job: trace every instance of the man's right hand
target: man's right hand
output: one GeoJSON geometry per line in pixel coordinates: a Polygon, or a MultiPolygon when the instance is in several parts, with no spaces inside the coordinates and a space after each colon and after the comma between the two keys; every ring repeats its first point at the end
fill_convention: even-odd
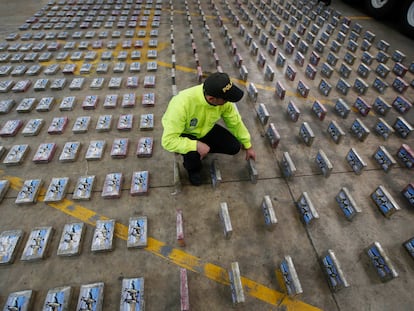
{"type": "Polygon", "coordinates": [[[197,151],[200,155],[200,159],[202,159],[209,153],[210,149],[210,147],[206,144],[200,141],[197,141],[197,151]]]}

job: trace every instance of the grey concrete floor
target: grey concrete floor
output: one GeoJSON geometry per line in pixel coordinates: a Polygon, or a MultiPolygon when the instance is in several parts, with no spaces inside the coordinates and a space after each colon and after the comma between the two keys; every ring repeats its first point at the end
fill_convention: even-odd
{"type": "MultiPolygon", "coordinates": [[[[276,66],[276,57],[269,54],[266,46],[260,44],[260,36],[253,34],[255,26],[260,24],[258,16],[279,1],[239,1],[242,11],[236,8],[237,1],[162,1],[162,12],[158,35],[156,85],[154,89],[145,89],[142,84],[146,71],[146,44],[142,50],[141,73],[112,73],[115,57],[110,62],[108,74],[98,74],[93,70],[89,75],[63,75],[61,71],[51,76],[3,76],[0,81],[45,78],[53,79],[64,77],[70,82],[75,76],[85,76],[85,84],[81,91],[70,91],[68,85],[61,91],[50,90],[35,92],[32,85],[26,93],[0,93],[0,100],[11,98],[18,103],[24,98],[54,96],[56,101],[50,112],[17,113],[15,108],[0,117],[0,128],[7,120],[44,118],[45,124],[37,136],[25,137],[19,132],[14,137],[1,137],[1,145],[8,150],[15,144],[29,144],[30,150],[22,164],[15,166],[0,165],[1,179],[9,179],[12,185],[0,205],[0,231],[21,229],[25,232],[12,264],[0,267],[0,306],[4,307],[9,293],[29,289],[35,292],[32,310],[42,310],[48,289],[70,285],[73,290],[69,310],[76,310],[80,285],[105,282],[103,310],[119,310],[122,278],[145,277],[145,310],[180,310],[180,267],[188,269],[190,310],[228,310],[233,307],[227,273],[232,262],[239,262],[246,300],[237,310],[413,310],[414,262],[401,244],[413,236],[413,209],[400,193],[406,185],[413,182],[413,173],[399,162],[386,174],[371,157],[381,144],[395,157],[402,143],[414,148],[414,132],[404,139],[395,134],[385,141],[373,129],[379,117],[374,111],[364,118],[353,108],[348,118],[342,119],[334,111],[334,103],[341,96],[351,107],[358,95],[351,89],[345,97],[335,89],[347,44],[336,53],[339,59],[330,78],[325,78],[333,87],[328,97],[321,95],[317,88],[322,78],[320,70],[339,31],[339,24],[326,45],[314,80],[307,79],[304,72],[314,45],[310,44],[303,68],[295,63],[295,53],[288,55],[279,43],[276,50],[285,54],[287,63],[282,69],[276,66]],[[174,89],[171,76],[172,56],[175,51],[176,90],[199,83],[191,43],[191,30],[204,76],[216,70],[206,24],[223,68],[241,87],[253,82],[258,90],[257,102],[246,95],[237,106],[252,136],[252,142],[257,154],[258,182],[254,184],[250,182],[244,155],[228,156],[210,154],[205,161],[202,187],[190,187],[179,156],[164,151],[160,145],[162,131],[161,118],[174,89]],[[39,226],[52,226],[54,231],[43,260],[33,262],[19,260],[30,231],[39,226]],[[79,256],[69,258],[56,255],[64,224],[82,221],[87,227],[79,256]],[[381,243],[399,274],[398,278],[382,283],[364,250],[375,240],[381,243]],[[334,293],[330,289],[319,259],[329,248],[334,251],[350,286],[334,293]],[[90,252],[96,220],[107,218],[117,221],[113,251],[102,253],[90,252]],[[106,94],[122,94],[135,92],[138,99],[144,92],[155,92],[155,107],[141,107],[139,100],[134,108],[103,109],[103,102],[106,94]],[[300,296],[289,298],[275,272],[286,254],[292,256],[303,290],[300,296]],[[148,216],[148,247],[144,249],[128,249],[125,241],[129,217],[148,216]],[[274,81],[265,80],[264,72],[231,19],[230,11],[237,15],[275,73],[274,81]],[[14,203],[23,180],[41,178],[44,184],[36,204],[21,206],[14,203]],[[402,209],[388,218],[383,216],[370,198],[371,193],[382,184],[402,209]],[[347,221],[334,199],[341,187],[347,187],[362,211],[352,222],[347,221]],[[53,204],[43,202],[44,192],[53,177],[70,177],[66,200],[53,204]],[[265,103],[281,137],[278,148],[272,149],[266,137],[267,126],[260,123],[256,115],[257,103],[265,103]],[[303,226],[294,203],[306,191],[320,216],[310,226],[303,226]],[[123,172],[124,182],[120,198],[108,200],[101,197],[105,175],[114,172],[123,172]],[[78,177],[89,174],[97,176],[90,201],[73,201],[73,190],[78,177]],[[149,170],[151,188],[146,196],[130,196],[130,185],[132,171],[149,170]],[[242,80],[216,15],[218,11],[249,73],[247,81],[242,80]],[[31,161],[39,143],[55,142],[58,150],[50,163],[36,164],[31,161]],[[127,77],[138,74],[141,83],[137,89],[108,90],[107,84],[111,76],[127,77]],[[265,195],[271,196],[278,222],[273,231],[266,230],[260,206],[265,195]],[[74,163],[60,163],[57,158],[67,141],[81,141],[80,155],[74,163]],[[104,139],[107,145],[103,158],[98,161],[85,161],[86,146],[94,139],[104,139]],[[130,138],[130,146],[126,159],[113,159],[110,155],[111,142],[118,137],[130,138]],[[221,201],[228,203],[233,229],[231,238],[225,240],[218,212],[221,201]],[[137,158],[135,154],[138,137],[153,136],[154,150],[151,158],[137,158]],[[290,181],[284,178],[279,167],[283,152],[289,152],[297,168],[296,174],[290,181]],[[360,175],[354,173],[344,157],[354,147],[367,165],[360,175]],[[314,162],[319,149],[324,151],[333,165],[331,176],[324,177],[314,162]],[[62,135],[51,135],[46,132],[52,119],[58,116],[67,116],[70,122],[62,135]],[[372,131],[362,143],[351,135],[350,128],[357,117],[372,131]],[[333,142],[325,130],[332,119],[347,133],[338,145],[333,142]],[[180,246],[176,239],[176,212],[179,208],[183,211],[186,246],[180,246]],[[211,185],[209,164],[218,158],[223,181],[215,190],[211,185]],[[299,138],[299,127],[307,121],[316,135],[312,146],[305,145],[299,138]],[[95,130],[98,115],[113,114],[114,121],[111,131],[102,133],[95,130]],[[92,118],[88,133],[76,134],[71,131],[76,118],[84,115],[92,118]],[[120,114],[134,114],[133,128],[129,131],[117,131],[116,124],[120,114]],[[153,112],[155,122],[153,131],[139,131],[139,115],[153,112]],[[328,115],[322,122],[312,113],[311,107],[316,98],[326,106],[328,115]],[[286,117],[286,108],[291,99],[302,112],[296,124],[286,117]],[[100,100],[96,110],[83,110],[81,104],[86,95],[98,95],[100,100]],[[58,106],[64,96],[77,96],[77,103],[72,111],[60,111],[58,106]],[[173,166],[175,160],[179,163],[182,187],[175,193],[173,166]],[[310,95],[303,99],[295,90],[300,79],[310,87],[310,95]],[[95,76],[105,77],[105,86],[100,90],[90,90],[89,85],[95,76]],[[274,95],[276,80],[287,88],[284,101],[274,95]],[[295,80],[290,82],[284,75],[288,63],[298,71],[295,80]],[[240,12],[246,12],[254,21],[250,28],[240,12]]],[[[43,8],[49,19],[71,11],[77,4],[69,2],[17,1],[0,3],[0,42],[11,44],[25,41],[5,41],[9,33],[68,32],[70,37],[60,43],[98,40],[98,34],[107,29],[109,36],[103,39],[104,48],[98,50],[98,59],[92,62],[95,66],[108,41],[117,40],[114,56],[120,52],[127,28],[79,28],[80,22],[72,29],[17,30],[25,21],[43,8]],[[73,32],[96,30],[95,38],[71,39],[73,32]],[[109,38],[117,30],[121,31],[121,38],[109,38]]],[[[337,0],[329,8],[363,27],[358,43],[362,43],[362,35],[367,29],[377,35],[369,53],[376,56],[378,42],[383,39],[390,44],[389,55],[398,49],[407,56],[403,64],[408,67],[413,60],[413,42],[385,24],[378,22],[337,0]]],[[[371,105],[379,94],[390,104],[398,94],[391,86],[396,76],[391,72],[385,80],[390,85],[383,95],[372,88],[377,63],[374,59],[367,82],[370,86],[363,98],[371,105]]],[[[128,1],[103,1],[108,7],[107,13],[119,17],[115,12],[117,3],[132,16],[128,1]]],[[[362,53],[359,47],[348,83],[354,85],[362,53]]],[[[57,61],[56,56],[62,46],[45,65],[75,62],[79,68],[84,61],[57,61]]],[[[391,125],[400,114],[393,108],[384,118],[391,125]]],[[[83,2],[85,12],[92,12],[99,0],[83,2]]],[[[414,113],[412,109],[402,116],[414,127],[414,113]]],[[[403,95],[413,104],[414,92],[410,86],[403,95]]],[[[150,18],[154,18],[155,2],[143,1],[142,7],[152,2],[150,18]]],[[[270,20],[266,26],[260,25],[262,34],[269,34],[270,20]]],[[[414,79],[414,74],[409,71],[403,79],[409,83],[414,79]]],[[[328,26],[329,18],[322,26],[317,39],[328,26]]],[[[285,22],[280,15],[282,22],[276,33],[282,33],[285,22]]],[[[143,42],[148,43],[150,26],[143,42]]],[[[386,65],[392,69],[394,62],[390,59],[386,65]]],[[[276,42],[276,37],[269,36],[269,41],[276,42]]],[[[138,40],[136,26],[134,40],[138,40]]],[[[138,1],[131,1],[132,8],[138,1]]]]}

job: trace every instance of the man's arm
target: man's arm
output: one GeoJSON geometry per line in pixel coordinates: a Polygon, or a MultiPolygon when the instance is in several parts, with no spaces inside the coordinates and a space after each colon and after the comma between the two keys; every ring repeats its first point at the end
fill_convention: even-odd
{"type": "Polygon", "coordinates": [[[183,103],[183,99],[178,94],[171,99],[165,112],[162,118],[163,132],[161,140],[161,144],[167,151],[180,153],[181,154],[185,154],[191,151],[197,151],[197,142],[186,137],[181,137],[186,127],[186,114],[183,103]]]}
{"type": "Polygon", "coordinates": [[[228,129],[240,142],[246,150],[250,149],[252,147],[251,142],[251,137],[249,132],[242,120],[241,116],[235,107],[233,103],[227,103],[226,109],[223,112],[222,117],[228,129]]]}
{"type": "Polygon", "coordinates": [[[256,160],[256,153],[251,143],[251,136],[242,119],[241,116],[233,104],[230,104],[224,112],[222,116],[225,123],[227,127],[232,133],[241,143],[246,152],[245,159],[247,160],[251,159],[256,160]]]}
{"type": "Polygon", "coordinates": [[[161,142],[162,147],[168,151],[172,152],[176,152],[182,154],[188,153],[190,151],[197,151],[197,141],[189,139],[189,138],[181,136],[184,127],[181,127],[178,121],[173,119],[172,121],[166,114],[162,119],[163,128],[163,132],[161,142]]]}

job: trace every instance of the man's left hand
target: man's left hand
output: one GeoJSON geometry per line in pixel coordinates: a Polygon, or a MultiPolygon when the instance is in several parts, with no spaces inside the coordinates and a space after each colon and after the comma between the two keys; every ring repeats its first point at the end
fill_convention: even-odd
{"type": "Polygon", "coordinates": [[[252,146],[251,148],[247,149],[246,150],[246,160],[253,159],[255,162],[256,158],[256,153],[254,149],[253,148],[252,146]]]}

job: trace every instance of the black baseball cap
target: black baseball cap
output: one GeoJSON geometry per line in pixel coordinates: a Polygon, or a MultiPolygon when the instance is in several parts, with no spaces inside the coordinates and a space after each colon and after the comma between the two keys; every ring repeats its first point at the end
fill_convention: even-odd
{"type": "Polygon", "coordinates": [[[228,74],[220,72],[216,72],[208,76],[204,82],[203,87],[205,94],[218,98],[221,98],[227,101],[232,102],[238,102],[243,97],[244,93],[243,91],[230,81],[228,74]]]}

